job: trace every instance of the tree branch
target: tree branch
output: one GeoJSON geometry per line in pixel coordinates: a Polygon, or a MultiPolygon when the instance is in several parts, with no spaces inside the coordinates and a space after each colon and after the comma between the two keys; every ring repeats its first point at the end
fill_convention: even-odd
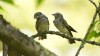
{"type": "Polygon", "coordinates": [[[30,37],[34,39],[35,38],[42,35],[43,34],[52,34],[60,36],[67,39],[71,39],[83,42],[87,42],[86,43],[98,46],[100,46],[100,43],[93,41],[86,41],[88,40],[84,41],[86,40],[79,38],[72,37],[74,38],[72,38],[62,33],[53,31],[50,31],[46,32],[38,33],[30,37]]]}
{"type": "Polygon", "coordinates": [[[3,49],[3,56],[7,56],[8,52],[8,46],[4,43],[2,43],[3,49]]]}
{"type": "Polygon", "coordinates": [[[97,7],[97,5],[91,0],[89,0],[96,8],[96,11],[93,17],[93,19],[90,25],[84,38],[84,42],[83,40],[78,50],[77,51],[75,56],[78,56],[79,53],[84,46],[84,44],[87,42],[85,42],[88,37],[88,35],[93,26],[94,23],[97,15],[99,11],[98,8],[100,7],[97,7]]]}
{"type": "Polygon", "coordinates": [[[72,38],[66,35],[59,32],[51,31],[40,33],[34,34],[36,35],[31,36],[31,38],[30,38],[26,35],[22,33],[17,29],[11,26],[10,23],[6,22],[3,17],[4,16],[0,15],[0,40],[6,44],[7,44],[8,48],[8,56],[14,56],[16,53],[16,56],[22,56],[20,55],[27,56],[57,56],[57,55],[49,51],[43,47],[37,42],[33,39],[43,34],[53,34],[58,35],[64,38],[68,39],[72,39],[77,41],[81,41],[82,42],[78,50],[77,51],[76,55],[74,56],[78,56],[79,53],[82,48],[84,47],[85,43],[88,43],[93,45],[100,46],[100,43],[94,41],[90,41],[86,40],[88,35],[90,31],[93,26],[95,20],[98,13],[98,11],[100,15],[100,9],[99,11],[100,7],[100,3],[98,8],[97,6],[92,0],[88,0],[96,7],[96,11],[93,17],[93,19],[90,25],[84,38],[84,39],[72,37],[74,38],[72,38]]]}
{"type": "MultiPolygon", "coordinates": [[[[43,47],[37,42],[31,38],[30,38],[26,35],[22,33],[17,29],[11,26],[10,23],[6,22],[3,17],[4,16],[0,15],[0,40],[6,44],[7,44],[8,48],[9,49],[13,49],[8,51],[12,52],[10,51],[15,51],[15,54],[17,51],[19,55],[20,54],[24,56],[58,56],[53,53],[49,51],[43,47]]],[[[9,53],[9,56],[14,54],[9,53]]]]}
{"type": "Polygon", "coordinates": [[[95,6],[96,10],[98,8],[95,2],[92,1],[94,0],[88,0],[95,6]]]}
{"type": "Polygon", "coordinates": [[[98,12],[99,20],[100,22],[100,3],[99,1],[98,12]]]}

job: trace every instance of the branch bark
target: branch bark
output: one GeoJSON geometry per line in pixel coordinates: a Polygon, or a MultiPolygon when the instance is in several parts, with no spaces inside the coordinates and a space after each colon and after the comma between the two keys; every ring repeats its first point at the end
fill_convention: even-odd
{"type": "MultiPolygon", "coordinates": [[[[4,16],[0,15],[0,40],[5,43],[6,43],[8,47],[9,53],[8,51],[9,54],[9,56],[12,54],[10,53],[9,52],[15,51],[15,53],[22,54],[20,55],[27,56],[55,56],[57,55],[53,53],[43,47],[37,42],[31,38],[30,38],[26,35],[22,33],[17,29],[11,26],[10,23],[6,22],[3,17],[4,16]]],[[[14,53],[11,55],[13,56],[14,53]]]]}
{"type": "Polygon", "coordinates": [[[99,15],[98,11],[99,13],[99,9],[100,7],[95,4],[96,3],[91,0],[88,0],[95,6],[96,10],[95,14],[94,14],[92,22],[91,22],[89,27],[84,38],[84,40],[81,44],[78,50],[77,51],[75,56],[78,56],[79,54],[79,53],[84,46],[86,42],[85,42],[87,39],[88,38],[88,34],[89,34],[92,28],[94,23],[97,16],[98,13],[99,15]]]}
{"type": "Polygon", "coordinates": [[[43,32],[38,34],[38,33],[30,37],[34,39],[35,38],[43,34],[52,34],[60,36],[67,39],[72,39],[78,41],[84,42],[90,44],[98,46],[100,46],[100,43],[94,41],[90,41],[79,38],[75,37],[72,38],[62,33],[53,31],[49,31],[47,32],[43,32]]]}
{"type": "Polygon", "coordinates": [[[8,46],[4,43],[2,43],[3,47],[3,56],[7,56],[8,52],[8,46]]]}
{"type": "Polygon", "coordinates": [[[69,37],[66,35],[59,32],[51,31],[40,33],[34,34],[36,35],[31,36],[31,38],[30,38],[26,35],[22,33],[17,29],[10,25],[10,23],[5,20],[4,19],[2,15],[0,15],[0,39],[3,43],[7,44],[8,48],[8,56],[23,56],[21,55],[26,56],[57,56],[57,55],[51,52],[43,47],[37,42],[33,39],[43,34],[53,34],[58,35],[64,38],[71,39],[78,41],[81,41],[82,42],[78,50],[77,51],[76,55],[74,56],[78,56],[79,53],[82,48],[84,47],[85,43],[88,43],[94,45],[100,46],[100,43],[93,41],[88,41],[86,40],[89,33],[93,25],[95,20],[98,13],[98,11],[100,16],[100,9],[99,11],[100,7],[100,3],[98,8],[97,6],[92,0],[88,0],[92,3],[94,3],[92,4],[96,7],[96,11],[93,17],[93,19],[90,25],[84,38],[85,39],[78,38],[72,37],[74,38],[69,37]]]}

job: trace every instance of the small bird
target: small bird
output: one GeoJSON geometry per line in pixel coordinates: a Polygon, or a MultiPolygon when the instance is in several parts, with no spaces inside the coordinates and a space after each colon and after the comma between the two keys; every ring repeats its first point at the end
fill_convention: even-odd
{"type": "MultiPolygon", "coordinates": [[[[53,22],[56,28],[61,32],[69,36],[69,37],[73,37],[72,33],[70,32],[72,31],[76,32],[76,30],[75,30],[69,25],[68,24],[64,19],[62,14],[58,12],[57,12],[53,14],[52,14],[55,18],[53,22]]],[[[69,43],[71,44],[75,43],[75,41],[71,39],[69,39],[69,43]]]]}
{"type": "MultiPolygon", "coordinates": [[[[45,15],[40,12],[36,12],[34,15],[34,19],[35,17],[37,19],[36,24],[35,26],[38,33],[40,33],[44,32],[49,31],[49,23],[48,19],[45,15]]],[[[44,35],[39,36],[39,40],[42,40],[47,38],[46,34],[42,34],[44,35]]]]}

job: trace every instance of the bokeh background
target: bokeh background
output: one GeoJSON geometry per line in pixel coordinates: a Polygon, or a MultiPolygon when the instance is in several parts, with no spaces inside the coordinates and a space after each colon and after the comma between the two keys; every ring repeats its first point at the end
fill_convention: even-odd
{"type": "MultiPolygon", "coordinates": [[[[20,31],[29,36],[31,36],[37,33],[37,31],[35,29],[35,24],[36,20],[33,17],[34,13],[39,12],[41,12],[47,16],[49,20],[50,24],[50,30],[57,31],[59,31],[54,27],[53,23],[54,17],[50,14],[56,13],[54,12],[59,12],[63,14],[64,18],[68,23],[70,25],[79,33],[75,33],[73,32],[74,37],[81,38],[83,38],[85,35],[90,23],[91,23],[95,10],[95,7],[87,0],[0,0],[0,14],[2,14],[7,21],[11,23],[11,25],[12,25],[17,28],[21,30],[20,31]]],[[[75,56],[76,53],[79,47],[81,42],[76,41],[76,43],[71,45],[68,42],[68,40],[59,36],[53,35],[49,35],[48,33],[48,38],[45,40],[38,40],[38,38],[34,39],[37,41],[41,43],[41,45],[42,45],[46,48],[55,53],[59,56],[75,56]]],[[[81,51],[79,55],[80,56],[100,56],[100,47],[98,46],[87,44],[86,43],[84,47],[81,51]]],[[[1,49],[0,54],[1,52],[0,56],[2,56],[2,44],[0,41],[0,51],[1,49]]],[[[89,40],[95,40],[99,42],[99,38],[92,38],[89,40]]],[[[98,5],[99,0],[94,0],[98,5]]]]}

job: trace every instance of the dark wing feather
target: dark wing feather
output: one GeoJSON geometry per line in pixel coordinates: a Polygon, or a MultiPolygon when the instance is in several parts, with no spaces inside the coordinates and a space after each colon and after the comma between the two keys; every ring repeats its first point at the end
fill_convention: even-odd
{"type": "Polygon", "coordinates": [[[39,32],[39,24],[40,24],[39,20],[37,20],[35,26],[37,31],[39,32]]]}
{"type": "Polygon", "coordinates": [[[74,32],[78,32],[75,30],[69,25],[70,30],[74,32]]]}
{"type": "Polygon", "coordinates": [[[63,23],[65,24],[66,28],[70,29],[70,31],[77,32],[77,31],[73,29],[69,24],[68,26],[68,24],[63,18],[63,23]]]}
{"type": "MultiPolygon", "coordinates": [[[[47,20],[47,25],[49,25],[49,21],[47,17],[45,15],[45,17],[47,20]]],[[[48,26],[48,28],[49,28],[49,27],[48,26]]]]}
{"type": "Polygon", "coordinates": [[[73,36],[69,27],[67,23],[63,18],[62,21],[65,26],[69,31],[69,32],[72,36],[73,38],[73,36]]]}
{"type": "MultiPolygon", "coordinates": [[[[70,30],[69,26],[65,20],[63,19],[62,23],[63,21],[63,23],[69,31],[69,32],[72,36],[70,37],[74,37],[73,36],[71,32],[71,28],[70,30]]],[[[76,42],[72,39],[69,39],[69,43],[72,44],[76,42]]]]}

